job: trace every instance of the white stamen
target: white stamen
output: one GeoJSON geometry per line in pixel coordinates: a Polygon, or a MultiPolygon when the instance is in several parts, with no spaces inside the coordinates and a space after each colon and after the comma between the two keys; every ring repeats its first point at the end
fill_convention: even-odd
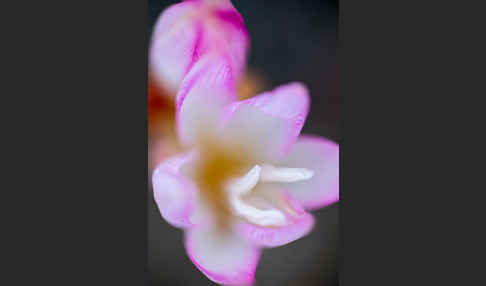
{"type": "Polygon", "coordinates": [[[274,225],[272,226],[284,225],[286,222],[285,217],[279,210],[262,210],[254,207],[244,202],[241,198],[241,196],[250,192],[255,187],[259,180],[261,169],[260,165],[256,165],[245,175],[242,178],[236,179],[230,182],[228,187],[231,206],[238,216],[243,217],[252,223],[262,226],[267,226],[274,225]]]}
{"type": "Polygon", "coordinates": [[[312,170],[304,168],[278,168],[273,166],[269,164],[263,164],[261,169],[260,178],[261,182],[296,182],[311,179],[314,173],[312,170]]]}
{"type": "Polygon", "coordinates": [[[243,217],[252,223],[262,226],[276,226],[285,225],[286,221],[285,217],[281,211],[275,210],[264,210],[258,209],[248,204],[241,200],[240,196],[232,196],[230,200],[231,205],[239,216],[243,217]]]}
{"type": "Polygon", "coordinates": [[[283,212],[276,209],[263,210],[255,207],[249,204],[242,199],[243,195],[250,193],[252,189],[256,186],[259,181],[266,182],[295,182],[312,178],[314,172],[311,170],[303,168],[278,168],[268,164],[263,164],[262,166],[256,165],[246,174],[243,177],[230,181],[228,185],[229,199],[230,203],[235,214],[246,219],[252,223],[261,226],[280,226],[286,224],[286,218],[283,212]]]}
{"type": "Polygon", "coordinates": [[[241,195],[245,194],[249,192],[255,187],[259,180],[261,169],[260,165],[255,165],[247,174],[242,177],[238,179],[236,179],[230,182],[229,187],[228,187],[231,194],[236,194],[241,195]]]}

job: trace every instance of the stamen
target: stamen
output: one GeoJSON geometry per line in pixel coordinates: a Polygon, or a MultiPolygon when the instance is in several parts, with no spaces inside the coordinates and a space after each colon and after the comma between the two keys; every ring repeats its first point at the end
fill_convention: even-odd
{"type": "MultiPolygon", "coordinates": [[[[229,201],[233,211],[236,215],[246,219],[252,223],[262,226],[280,226],[286,224],[286,218],[283,212],[275,209],[265,210],[259,209],[249,204],[242,199],[242,195],[249,194],[259,181],[264,182],[296,182],[312,178],[314,172],[312,170],[303,168],[283,168],[275,167],[269,164],[263,164],[262,166],[256,165],[246,174],[243,177],[230,181],[227,187],[229,194],[229,201]]],[[[284,206],[287,210],[288,206],[284,206]]]]}
{"type": "Polygon", "coordinates": [[[252,223],[262,226],[276,226],[285,225],[286,221],[284,214],[277,210],[262,210],[254,207],[244,202],[241,197],[242,195],[247,194],[255,187],[259,180],[262,167],[256,165],[244,176],[240,179],[236,179],[230,182],[228,187],[230,204],[237,215],[246,219],[252,223]]]}
{"type": "Polygon", "coordinates": [[[247,204],[238,196],[232,196],[230,199],[230,203],[238,215],[257,225],[264,226],[276,226],[285,225],[286,221],[285,217],[283,213],[277,210],[261,210],[247,204]]]}
{"type": "Polygon", "coordinates": [[[311,179],[314,173],[313,170],[308,169],[304,168],[278,168],[273,166],[269,164],[263,164],[260,175],[260,180],[263,182],[296,182],[311,179]]]}
{"type": "Polygon", "coordinates": [[[233,194],[243,195],[249,192],[255,187],[259,180],[260,174],[262,168],[258,165],[255,165],[248,173],[241,178],[231,181],[229,185],[229,191],[233,194]]]}

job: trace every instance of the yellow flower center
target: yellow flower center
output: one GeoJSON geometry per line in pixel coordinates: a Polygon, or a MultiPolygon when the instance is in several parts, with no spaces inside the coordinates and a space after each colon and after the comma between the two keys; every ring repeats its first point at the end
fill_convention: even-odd
{"type": "Polygon", "coordinates": [[[242,176],[247,169],[252,165],[252,159],[245,154],[239,153],[227,146],[223,146],[214,140],[204,140],[200,145],[200,157],[195,169],[195,178],[203,200],[205,200],[210,207],[219,226],[228,226],[232,216],[229,201],[228,195],[226,190],[228,181],[236,177],[242,176]]]}

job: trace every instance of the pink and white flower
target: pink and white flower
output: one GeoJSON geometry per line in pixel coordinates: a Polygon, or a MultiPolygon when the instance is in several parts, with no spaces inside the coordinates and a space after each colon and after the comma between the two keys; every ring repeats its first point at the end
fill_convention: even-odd
{"type": "Polygon", "coordinates": [[[177,93],[180,84],[187,73],[198,60],[208,54],[216,54],[227,57],[231,64],[235,76],[239,78],[245,72],[246,57],[249,41],[249,36],[242,17],[234,7],[230,0],[188,0],[172,5],[161,14],[154,28],[149,54],[149,67],[156,81],[169,91],[168,95],[177,93]]]}
{"type": "Polygon", "coordinates": [[[308,211],[327,206],[339,200],[339,146],[333,142],[316,136],[299,136],[309,110],[309,98],[307,89],[301,83],[290,83],[243,101],[236,101],[233,67],[233,63],[225,57],[205,57],[196,62],[182,82],[176,100],[176,123],[179,140],[188,151],[170,158],[160,164],[153,173],[153,186],[155,200],[164,219],[172,225],[185,230],[185,247],[192,262],[212,281],[227,285],[248,285],[254,283],[254,275],[262,248],[280,246],[299,239],[310,232],[314,223],[313,217],[308,211]]]}

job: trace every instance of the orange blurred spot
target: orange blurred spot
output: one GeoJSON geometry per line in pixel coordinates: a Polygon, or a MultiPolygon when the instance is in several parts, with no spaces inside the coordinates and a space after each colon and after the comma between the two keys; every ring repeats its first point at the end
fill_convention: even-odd
{"type": "Polygon", "coordinates": [[[247,99],[256,95],[264,91],[265,85],[263,78],[255,71],[247,71],[247,72],[240,82],[238,83],[237,87],[237,91],[238,99],[241,100],[247,99]]]}
{"type": "Polygon", "coordinates": [[[180,147],[177,141],[175,130],[175,103],[173,99],[176,96],[170,94],[153,79],[149,73],[148,84],[148,126],[149,170],[152,170],[155,166],[166,158],[180,151],[180,147]]]}
{"type": "Polygon", "coordinates": [[[148,83],[148,119],[149,131],[154,124],[164,118],[168,119],[172,121],[175,113],[174,101],[173,98],[175,97],[168,93],[165,89],[155,82],[155,81],[149,74],[148,83]]]}

